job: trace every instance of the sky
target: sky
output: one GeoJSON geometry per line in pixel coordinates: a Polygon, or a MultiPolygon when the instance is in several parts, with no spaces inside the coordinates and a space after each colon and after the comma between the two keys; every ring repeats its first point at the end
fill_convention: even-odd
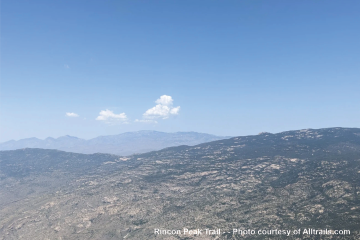
{"type": "Polygon", "coordinates": [[[283,131],[310,128],[343,127],[360,127],[360,0],[338,1],[292,1],[172,0],[140,1],[136,0],[108,1],[79,0],[75,1],[3,0],[1,4],[1,19],[0,126],[0,142],[32,137],[42,138],[69,135],[89,139],[97,136],[118,134],[131,131],[152,130],[168,132],[193,131],[225,136],[253,135],[263,131],[275,133],[283,131]]]}

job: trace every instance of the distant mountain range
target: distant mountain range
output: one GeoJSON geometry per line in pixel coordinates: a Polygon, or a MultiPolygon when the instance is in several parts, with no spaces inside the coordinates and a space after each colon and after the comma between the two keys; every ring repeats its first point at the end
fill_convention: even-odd
{"type": "Polygon", "coordinates": [[[87,140],[71,136],[63,136],[55,139],[50,137],[43,140],[36,138],[32,138],[22,139],[17,141],[13,140],[5,142],[0,144],[0,150],[13,150],[25,148],[31,148],[54,149],[77,153],[83,153],[87,154],[98,153],[104,153],[115,154],[124,156],[139,153],[143,153],[151,151],[158,150],[168,147],[184,145],[191,146],[207,142],[229,138],[231,137],[222,137],[209,134],[193,132],[183,132],[169,133],[154,131],[145,131],[129,132],[116,135],[102,136],[87,140]]]}

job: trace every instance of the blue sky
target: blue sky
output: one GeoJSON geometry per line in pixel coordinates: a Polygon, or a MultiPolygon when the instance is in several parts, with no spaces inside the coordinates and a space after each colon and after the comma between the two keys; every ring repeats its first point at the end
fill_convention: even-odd
{"type": "Polygon", "coordinates": [[[1,3],[1,26],[0,141],[33,137],[43,138],[70,135],[86,138],[139,130],[153,130],[170,132],[183,131],[195,131],[229,136],[256,134],[263,131],[274,132],[307,128],[342,127],[360,127],[360,1],[217,1],[213,0],[145,1],[130,0],[124,1],[26,1],[8,0],[1,3]]]}

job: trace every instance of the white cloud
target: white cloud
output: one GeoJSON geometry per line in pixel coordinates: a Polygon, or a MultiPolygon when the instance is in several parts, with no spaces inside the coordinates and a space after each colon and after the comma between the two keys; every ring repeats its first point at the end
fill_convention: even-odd
{"type": "Polygon", "coordinates": [[[140,119],[135,119],[135,122],[149,123],[153,123],[157,124],[158,122],[154,120],[148,119],[142,119],[138,120],[140,119]]]}
{"type": "Polygon", "coordinates": [[[116,114],[112,111],[107,109],[105,110],[100,111],[99,115],[96,119],[96,120],[108,122],[115,122],[115,121],[123,123],[127,123],[127,117],[125,113],[116,114]]]}
{"type": "Polygon", "coordinates": [[[168,106],[173,104],[173,100],[171,96],[166,95],[162,95],[160,98],[155,101],[157,104],[162,105],[168,106]]]}
{"type": "Polygon", "coordinates": [[[170,114],[177,115],[178,114],[180,110],[180,106],[173,108],[170,110],[170,114]]]}
{"type": "Polygon", "coordinates": [[[64,64],[64,68],[69,69],[70,68],[68,64],[64,64]]]}
{"type": "Polygon", "coordinates": [[[71,117],[79,117],[79,115],[75,113],[69,112],[68,113],[67,111],[66,116],[71,117]]]}
{"type": "Polygon", "coordinates": [[[154,107],[147,110],[143,115],[146,118],[161,118],[165,119],[169,117],[169,114],[171,110],[170,107],[163,105],[159,104],[154,107]]]}
{"type": "Polygon", "coordinates": [[[165,119],[169,118],[171,115],[175,115],[179,114],[180,108],[180,106],[176,107],[172,107],[173,103],[173,100],[171,96],[166,95],[162,95],[160,98],[155,101],[157,105],[152,108],[148,109],[143,115],[144,120],[152,120],[160,118],[165,119]]]}

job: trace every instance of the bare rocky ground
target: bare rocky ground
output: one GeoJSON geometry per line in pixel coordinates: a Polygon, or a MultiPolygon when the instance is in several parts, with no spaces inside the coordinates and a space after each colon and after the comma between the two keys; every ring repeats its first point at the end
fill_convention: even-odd
{"type": "Polygon", "coordinates": [[[239,137],[193,146],[181,146],[129,157],[101,154],[88,155],[69,153],[54,150],[28,149],[0,152],[0,239],[180,239],[360,239],[360,129],[331,128],[327,129],[291,131],[277,134],[263,133],[255,136],[239,137]],[[290,235],[233,234],[233,229],[270,230],[292,230],[290,235]],[[350,235],[293,234],[294,230],[301,229],[301,233],[307,229],[350,230],[350,235]],[[155,234],[154,229],[181,230],[181,234],[155,234]],[[202,234],[183,234],[183,228],[202,229],[202,234]],[[220,234],[206,234],[205,229],[221,229],[220,234]]]}

